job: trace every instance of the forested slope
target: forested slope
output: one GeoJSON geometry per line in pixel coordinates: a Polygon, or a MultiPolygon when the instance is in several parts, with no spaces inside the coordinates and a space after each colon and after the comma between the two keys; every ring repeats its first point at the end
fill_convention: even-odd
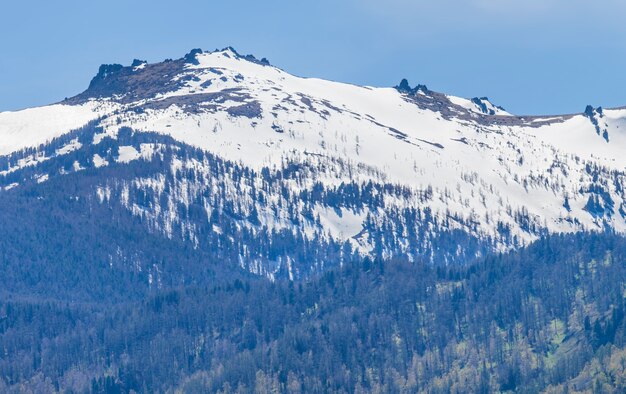
{"type": "Polygon", "coordinates": [[[624,320],[626,273],[626,239],[610,234],[551,236],[513,254],[491,256],[465,266],[438,267],[418,262],[395,261],[383,263],[369,260],[336,268],[302,282],[276,281],[251,276],[213,281],[150,294],[143,300],[111,304],[51,302],[9,297],[0,304],[1,391],[130,392],[161,392],[181,390],[185,392],[421,392],[622,392],[626,387],[626,326],[624,320]]]}

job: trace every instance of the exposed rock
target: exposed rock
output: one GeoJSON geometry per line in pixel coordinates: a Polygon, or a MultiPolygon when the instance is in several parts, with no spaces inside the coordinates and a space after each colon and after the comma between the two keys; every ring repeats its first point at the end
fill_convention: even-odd
{"type": "Polygon", "coordinates": [[[184,56],[184,59],[185,63],[189,63],[191,64],[198,65],[199,63],[197,59],[197,55],[203,53],[202,49],[196,48],[197,49],[192,49],[189,53],[184,56]]]}

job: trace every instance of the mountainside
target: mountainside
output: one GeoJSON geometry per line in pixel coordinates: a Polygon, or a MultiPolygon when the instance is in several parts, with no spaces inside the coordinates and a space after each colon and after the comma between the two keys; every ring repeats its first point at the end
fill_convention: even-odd
{"type": "Polygon", "coordinates": [[[506,255],[492,256],[466,266],[435,267],[430,264],[396,261],[388,263],[366,261],[327,270],[323,275],[296,283],[285,280],[269,281],[259,277],[218,279],[201,286],[193,285],[154,293],[142,300],[113,305],[0,299],[0,391],[8,393],[92,392],[97,393],[312,393],[623,393],[626,388],[626,321],[625,317],[626,239],[608,234],[578,234],[566,236],[549,236],[520,251],[506,255]]]}
{"type": "MultiPolygon", "coordinates": [[[[0,114],[0,199],[8,211],[29,198],[35,201],[68,201],[59,210],[82,212],[87,227],[93,228],[113,217],[129,216],[111,224],[112,228],[138,222],[148,235],[204,254],[208,261],[228,261],[257,274],[298,278],[322,270],[325,266],[370,257],[389,259],[396,257],[440,263],[462,263],[490,252],[520,247],[546,234],[583,231],[626,231],[626,155],[626,109],[587,108],[582,114],[545,117],[514,116],[484,98],[465,99],[434,92],[422,85],[412,88],[405,79],[395,88],[371,88],[294,76],[252,56],[242,56],[229,48],[213,52],[194,50],[181,59],[152,64],[136,60],[131,66],[103,65],[85,92],[50,106],[0,114]]],[[[140,275],[149,286],[158,286],[157,272],[173,272],[172,260],[137,255],[131,259],[128,239],[121,238],[103,245],[95,257],[80,252],[73,261],[113,261],[140,275]]],[[[37,224],[43,220],[35,210],[24,208],[25,215],[15,231],[47,231],[37,224]]],[[[47,257],[26,256],[36,264],[46,264],[47,257]]],[[[184,277],[171,274],[167,281],[185,281],[184,277]]],[[[5,252],[5,261],[18,259],[5,252]]]]}
{"type": "Polygon", "coordinates": [[[49,106],[0,113],[0,393],[310,392],[477,393],[621,393],[626,388],[626,148],[626,109],[587,108],[580,114],[541,117],[513,115],[484,97],[461,99],[402,81],[394,88],[372,88],[293,76],[271,64],[228,48],[210,53],[195,49],[180,59],[151,64],[136,59],[131,66],[103,65],[84,92],[49,106]]]}

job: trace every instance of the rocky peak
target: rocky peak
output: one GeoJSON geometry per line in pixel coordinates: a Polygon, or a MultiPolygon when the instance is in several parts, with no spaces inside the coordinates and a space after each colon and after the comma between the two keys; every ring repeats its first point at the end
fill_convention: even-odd
{"type": "Polygon", "coordinates": [[[408,94],[410,95],[414,95],[420,92],[426,94],[430,93],[430,91],[426,85],[418,84],[416,87],[412,88],[409,83],[407,79],[402,79],[399,85],[395,86],[395,89],[402,93],[408,94]]]}
{"type": "Polygon", "coordinates": [[[203,50],[199,48],[194,48],[196,49],[193,49],[183,57],[185,63],[194,64],[194,65],[198,65],[199,63],[197,59],[197,55],[202,54],[203,50]]]}
{"type": "Polygon", "coordinates": [[[233,47],[227,47],[223,49],[207,52],[199,48],[193,49],[181,58],[176,60],[167,59],[160,63],[148,64],[145,60],[134,59],[130,66],[124,66],[120,64],[105,64],[101,65],[96,76],[91,81],[87,90],[80,94],[64,101],[68,104],[78,104],[93,99],[109,98],[119,102],[126,103],[138,100],[151,98],[157,95],[173,91],[181,87],[188,78],[194,77],[187,75],[183,78],[174,78],[178,75],[183,74],[188,66],[200,64],[199,56],[221,53],[224,56],[243,60],[264,66],[271,66],[266,57],[259,60],[253,55],[240,55],[233,47]]]}

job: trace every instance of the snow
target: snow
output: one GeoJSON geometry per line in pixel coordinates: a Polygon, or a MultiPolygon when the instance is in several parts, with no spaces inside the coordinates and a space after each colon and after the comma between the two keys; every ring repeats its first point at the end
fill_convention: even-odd
{"type": "Polygon", "coordinates": [[[97,119],[103,114],[111,110],[109,106],[94,102],[90,102],[83,105],[77,106],[58,104],[12,112],[0,112],[0,155],[5,155],[24,148],[37,146],[85,125],[90,121],[97,119]]]}
{"type": "Polygon", "coordinates": [[[121,163],[128,163],[137,159],[141,156],[141,153],[131,146],[123,146],[119,147],[119,158],[116,160],[121,163]]]}
{"type": "MultiPolygon", "coordinates": [[[[430,207],[435,214],[445,217],[449,213],[476,219],[478,232],[495,236],[497,221],[511,226],[515,235],[526,243],[534,237],[520,229],[510,212],[524,209],[537,221],[552,232],[565,232],[599,228],[597,221],[584,210],[586,196],[579,190],[593,181],[584,169],[587,162],[597,163],[612,171],[624,171],[626,167],[626,109],[606,110],[599,120],[600,127],[608,130],[609,142],[597,133],[590,120],[584,116],[533,118],[525,124],[512,126],[484,124],[465,119],[445,119],[440,113],[421,109],[394,89],[364,87],[312,78],[296,77],[274,67],[260,65],[238,58],[231,50],[197,55],[198,65],[188,65],[185,72],[195,75],[179,90],[160,95],[139,104],[181,96],[237,90],[247,96],[246,102],[257,101],[261,107],[261,118],[234,117],[226,109],[243,104],[232,100],[210,103],[215,109],[187,113],[182,105],[137,113],[130,108],[135,104],[123,106],[103,101],[93,101],[81,106],[55,105],[11,113],[0,113],[0,155],[46,142],[105,114],[118,113],[100,121],[105,131],[95,136],[93,144],[99,144],[106,137],[116,138],[118,130],[125,126],[141,131],[157,132],[258,170],[265,166],[279,168],[286,159],[325,165],[326,170],[316,174],[317,180],[333,186],[342,182],[371,180],[405,185],[415,192],[432,188],[434,197],[421,205],[430,207]],[[573,212],[567,212],[562,205],[567,195],[573,212]],[[344,162],[349,169],[333,167],[334,160],[344,162]],[[581,225],[572,224],[567,218],[576,218],[581,225]]],[[[361,231],[365,214],[344,210],[338,212],[320,207],[317,212],[324,228],[333,238],[350,239],[361,231]]],[[[125,163],[152,156],[158,147],[144,143],[139,150],[131,146],[121,146],[118,162],[125,163]]],[[[447,95],[452,103],[473,112],[482,113],[472,100],[447,95]]],[[[268,213],[260,212],[260,220],[271,228],[289,226],[268,213]]],[[[389,198],[388,207],[416,206],[418,202],[389,198]]],[[[618,231],[626,231],[626,219],[616,214],[611,223],[618,231]]],[[[617,206],[624,201],[621,193],[607,181],[610,194],[617,206]]],[[[482,102],[502,117],[511,115],[487,101],[482,102]]],[[[106,160],[95,154],[94,162],[97,167],[108,165],[106,160]]],[[[74,143],[63,148],[63,152],[80,147],[74,143]]]]}
{"type": "Polygon", "coordinates": [[[83,146],[82,145],[78,140],[74,140],[62,148],[57,150],[56,154],[59,155],[64,155],[72,152],[79,149],[83,146]]]}
{"type": "MultiPolygon", "coordinates": [[[[349,240],[353,238],[363,230],[363,223],[367,215],[366,212],[357,213],[353,211],[343,208],[338,213],[335,209],[330,209],[325,207],[317,206],[314,212],[319,215],[321,224],[335,239],[344,240],[349,240]]],[[[354,246],[359,246],[356,242],[354,246]]]]}
{"type": "MultiPolygon", "coordinates": [[[[454,96],[446,96],[452,103],[457,105],[470,111],[479,114],[483,114],[483,112],[478,105],[471,100],[454,96]]],[[[511,116],[511,114],[504,110],[497,107],[487,100],[481,99],[481,103],[482,102],[486,105],[487,109],[493,111],[495,115],[506,116],[511,116]]]]}
{"type": "Polygon", "coordinates": [[[98,168],[109,165],[108,164],[108,161],[97,154],[94,154],[93,159],[94,164],[96,168],[98,168]]]}

